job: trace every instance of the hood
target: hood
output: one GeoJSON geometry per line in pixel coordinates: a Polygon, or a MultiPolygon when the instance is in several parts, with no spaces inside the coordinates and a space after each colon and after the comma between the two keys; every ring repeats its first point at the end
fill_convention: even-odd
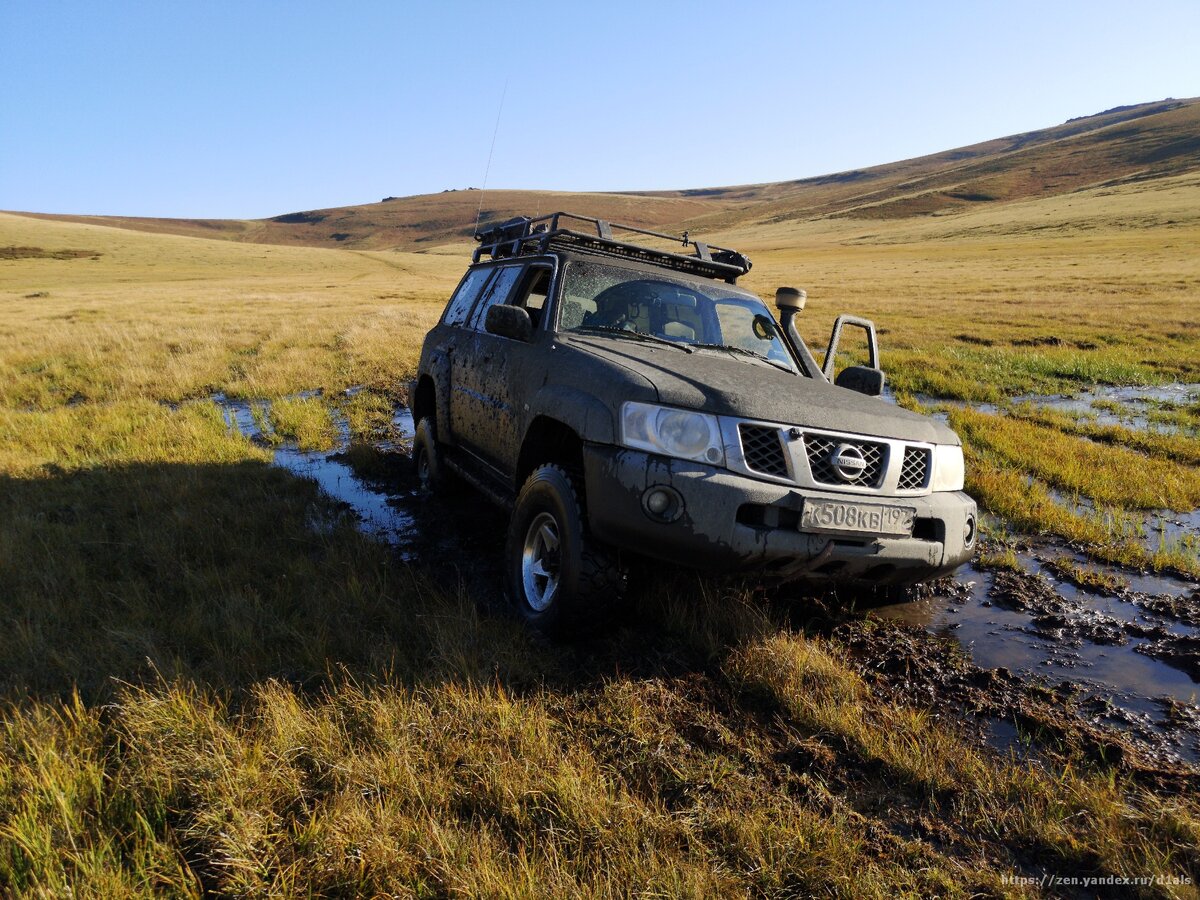
{"type": "Polygon", "coordinates": [[[570,336],[571,343],[586,344],[588,350],[644,377],[656,388],[660,403],[706,412],[893,439],[957,445],[961,442],[951,429],[935,419],[900,408],[891,403],[815,379],[795,374],[722,351],[698,350],[690,354],[667,347],[617,338],[570,336]]]}

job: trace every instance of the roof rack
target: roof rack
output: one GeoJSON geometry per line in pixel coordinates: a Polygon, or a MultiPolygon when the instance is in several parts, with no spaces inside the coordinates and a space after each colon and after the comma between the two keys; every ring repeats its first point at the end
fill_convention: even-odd
{"type": "Polygon", "coordinates": [[[680,235],[671,235],[564,212],[557,212],[536,218],[516,217],[473,235],[480,245],[473,253],[473,263],[478,263],[485,252],[493,259],[498,259],[546,253],[551,247],[577,249],[587,252],[638,260],[732,283],[751,269],[750,259],[737,251],[691,240],[686,230],[680,235]],[[616,239],[614,230],[656,238],[694,248],[693,254],[677,253],[616,239]],[[588,224],[586,230],[568,227],[575,222],[588,224]]]}

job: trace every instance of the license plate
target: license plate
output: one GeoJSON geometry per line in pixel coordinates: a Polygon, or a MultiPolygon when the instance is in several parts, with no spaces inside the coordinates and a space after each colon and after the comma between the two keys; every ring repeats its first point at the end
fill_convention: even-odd
{"type": "Polygon", "coordinates": [[[876,504],[824,499],[805,499],[801,523],[801,530],[813,532],[848,532],[895,536],[911,536],[915,517],[915,509],[908,507],[886,506],[876,504]]]}

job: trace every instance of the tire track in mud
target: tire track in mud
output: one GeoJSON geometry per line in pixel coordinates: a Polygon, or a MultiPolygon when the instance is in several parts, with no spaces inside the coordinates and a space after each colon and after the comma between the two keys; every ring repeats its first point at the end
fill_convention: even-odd
{"type": "MultiPolygon", "coordinates": [[[[952,579],[917,588],[898,604],[880,605],[874,600],[867,619],[845,612],[861,599],[842,600],[841,613],[820,615],[883,689],[911,702],[956,705],[998,748],[1021,749],[1024,733],[1047,735],[1097,755],[1131,760],[1130,765],[1172,780],[1180,763],[1200,763],[1200,593],[1194,583],[1106,567],[1121,574],[1110,591],[1076,584],[1047,562],[1065,555],[1086,559],[1061,542],[1018,540],[1018,571],[967,568],[952,579]],[[889,635],[887,641],[872,637],[871,627],[889,635]]],[[[431,570],[451,589],[465,589],[490,612],[507,615],[499,587],[505,516],[479,499],[461,495],[446,502],[420,492],[408,456],[413,428],[409,410],[396,407],[391,438],[369,445],[375,454],[370,473],[356,466],[348,426],[335,415],[340,440],[332,451],[304,453],[286,444],[275,446],[275,464],[315,481],[359,521],[362,530],[395,546],[401,557],[431,570]]],[[[263,442],[249,404],[216,398],[229,424],[251,439],[263,442]]]]}

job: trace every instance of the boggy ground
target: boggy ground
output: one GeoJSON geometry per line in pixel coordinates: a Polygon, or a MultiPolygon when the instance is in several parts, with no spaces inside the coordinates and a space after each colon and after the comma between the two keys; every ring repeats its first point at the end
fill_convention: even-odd
{"type": "MultiPolygon", "coordinates": [[[[339,414],[351,440],[343,464],[403,483],[403,453],[378,452],[424,332],[461,270],[463,255],[366,253],[241,246],[0,217],[0,245],[43,247],[48,255],[0,261],[0,582],[7,626],[0,631],[0,891],[11,894],[424,895],[999,895],[1025,892],[1012,875],[1159,877],[1142,894],[1195,895],[1200,825],[1191,770],[1109,729],[1075,723],[1072,704],[1015,672],[994,674],[922,632],[684,575],[648,582],[614,630],[587,643],[545,644],[505,615],[489,560],[501,526],[469,502],[447,510],[416,500],[440,555],[390,547],[370,534],[319,486],[269,461],[339,442],[339,414]],[[215,394],[240,398],[262,441],[233,430],[215,394]],[[1008,722],[1016,722],[1016,754],[996,751],[1008,722]],[[78,247],[99,256],[54,255],[78,247]]],[[[1139,231],[1005,237],[1006,219],[968,236],[965,217],[858,240],[844,225],[803,232],[816,282],[783,273],[776,280],[839,286],[891,327],[897,385],[975,400],[1105,381],[1196,381],[1194,305],[1198,276],[1186,221],[1157,243],[1139,231]],[[1050,276],[1055,332],[1073,346],[1034,348],[1013,343],[1046,332],[1037,287],[1050,276]],[[1003,276],[1004,317],[981,323],[977,308],[1003,276]],[[1097,296],[1137,299],[1094,312],[1097,296]],[[1114,248],[1145,264],[1110,264],[1114,248]]],[[[1048,532],[1125,573],[1183,570],[1191,546],[1182,540],[1150,549],[1109,499],[1112,477],[1072,468],[1070,451],[1036,472],[1015,453],[1010,409],[968,421],[974,491],[993,513],[1000,556],[1024,533],[1048,532]],[[1091,500],[1094,517],[1060,503],[1061,484],[1091,500]]],[[[1182,486],[1188,486],[1190,410],[1177,408],[1178,433],[1164,441],[1088,432],[1094,423],[1029,421],[1027,434],[1170,459],[1182,486]]],[[[766,249],[756,256],[756,279],[802,265],[793,251],[766,249]]],[[[1194,706],[1180,702],[1171,714],[1194,722],[1194,706]]],[[[1169,191],[1183,210],[1190,183],[1169,191]]]]}

